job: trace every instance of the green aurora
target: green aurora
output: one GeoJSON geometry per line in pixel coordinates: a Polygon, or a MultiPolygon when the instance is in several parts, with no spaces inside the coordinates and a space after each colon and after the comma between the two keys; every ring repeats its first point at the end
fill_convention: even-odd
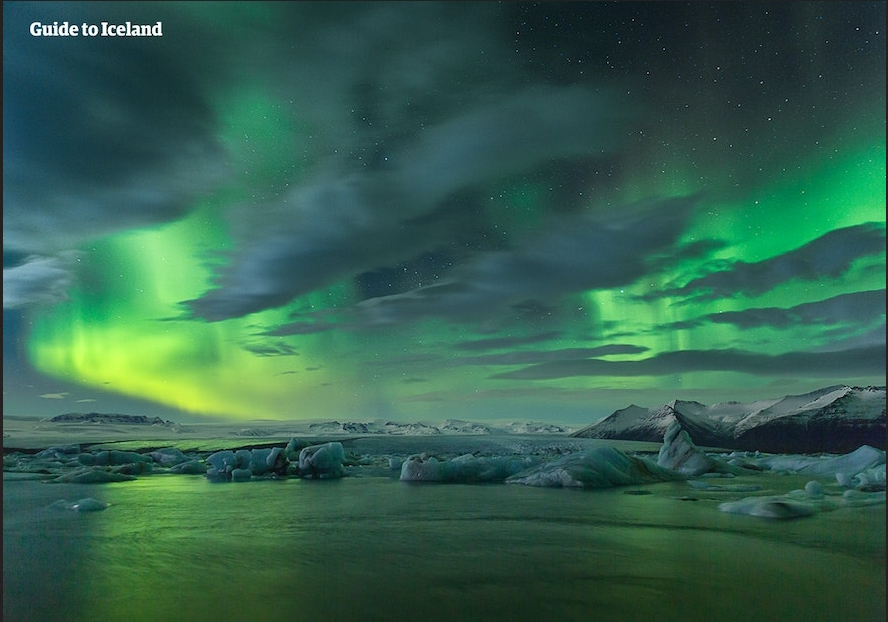
{"type": "MultiPolygon", "coordinates": [[[[189,303],[229,287],[254,233],[278,214],[274,206],[294,199],[331,157],[318,116],[274,86],[277,73],[237,72],[202,87],[212,113],[211,138],[221,147],[228,173],[209,191],[193,195],[178,218],[106,232],[77,243],[65,300],[25,308],[28,330],[23,342],[28,362],[39,373],[78,388],[79,397],[126,396],[190,415],[238,419],[383,418],[403,420],[524,418],[586,423],[632,403],[650,406],[678,398],[707,402],[767,398],[837,384],[884,385],[886,165],[884,31],[877,31],[866,50],[873,60],[855,68],[856,89],[843,87],[844,101],[799,78],[804,87],[777,89],[737,117],[701,112],[722,95],[703,70],[693,84],[669,90],[664,59],[656,83],[644,83],[636,92],[648,104],[659,99],[664,108],[611,144],[619,156],[557,160],[555,166],[515,166],[481,176],[416,213],[416,219],[450,210],[467,225],[439,224],[450,236],[402,250],[380,249],[375,263],[347,244],[329,251],[358,258],[287,299],[258,310],[216,317],[189,303]],[[564,220],[592,218],[625,253],[664,221],[670,200],[683,201],[674,238],[660,248],[633,248],[640,267],[623,278],[578,277],[565,286],[517,298],[487,293],[473,312],[450,311],[449,288],[535,244],[554,252],[539,265],[558,265],[558,248],[540,242],[564,220]],[[843,368],[843,351],[871,354],[843,368]],[[453,197],[468,193],[470,208],[453,208],[453,197]],[[793,368],[783,364],[806,356],[812,364],[793,368]],[[820,366],[831,355],[837,366],[820,366]],[[683,100],[702,113],[687,112],[683,100]]],[[[242,19],[244,37],[278,39],[277,10],[265,3],[236,4],[236,12],[204,27],[217,36],[242,19]]],[[[772,44],[764,29],[736,47],[721,47],[722,64],[747,62],[754,38],[772,44]]],[[[180,13],[166,14],[165,32],[175,32],[175,18],[204,20],[200,3],[183,3],[180,13]]],[[[578,11],[558,4],[528,10],[523,23],[565,10],[565,28],[578,11]]],[[[837,3],[836,13],[854,22],[850,3],[837,3]]],[[[610,262],[605,250],[589,249],[590,261],[610,262]]],[[[639,3],[638,14],[672,10],[639,3]]],[[[448,124],[445,102],[437,113],[439,128],[448,124]]],[[[255,279],[256,296],[275,285],[255,279]]],[[[298,49],[280,63],[303,62],[298,49]]],[[[492,17],[506,22],[511,13],[501,8],[492,17]]],[[[312,265],[293,263],[285,270],[312,270],[312,265]]],[[[397,143],[386,154],[412,153],[397,143]]],[[[679,37],[664,27],[660,41],[679,37]]],[[[623,55],[644,54],[651,42],[623,55]]],[[[384,166],[360,179],[387,174],[384,166]]],[[[690,71],[690,60],[674,71],[690,71]]]]}

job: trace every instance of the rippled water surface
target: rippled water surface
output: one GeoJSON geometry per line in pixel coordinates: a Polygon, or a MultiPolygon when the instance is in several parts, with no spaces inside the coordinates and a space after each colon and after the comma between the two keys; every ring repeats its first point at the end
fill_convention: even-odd
{"type": "MultiPolygon", "coordinates": [[[[797,520],[777,521],[719,512],[718,502],[739,497],[696,493],[683,482],[594,491],[544,489],[505,484],[471,485],[406,484],[392,477],[349,477],[336,481],[285,480],[211,484],[204,477],[158,474],[131,482],[97,485],[67,485],[15,480],[4,481],[3,621],[188,620],[717,620],[886,620],[885,506],[840,509],[797,520]],[[80,513],[47,507],[61,498],[71,501],[90,496],[112,504],[102,512],[80,513]]],[[[803,486],[806,480],[782,477],[780,491],[803,486]]]]}

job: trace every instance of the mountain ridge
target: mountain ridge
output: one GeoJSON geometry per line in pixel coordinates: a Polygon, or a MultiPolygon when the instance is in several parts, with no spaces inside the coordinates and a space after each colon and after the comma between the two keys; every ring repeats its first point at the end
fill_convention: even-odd
{"type": "MultiPolygon", "coordinates": [[[[249,427],[229,433],[237,436],[268,437],[285,435],[346,436],[409,436],[446,435],[547,434],[573,437],[662,443],[669,426],[678,423],[699,446],[771,453],[848,453],[865,444],[884,450],[886,446],[885,386],[854,387],[847,385],[833,385],[807,393],[747,402],[728,401],[707,405],[695,401],[675,399],[653,409],[633,404],[615,411],[609,416],[585,427],[567,426],[536,421],[478,422],[452,418],[437,423],[419,422],[407,423],[375,418],[362,422],[327,420],[281,421],[253,421],[260,427],[249,427]]],[[[68,413],[42,421],[44,425],[75,425],[118,424],[168,428],[176,432],[194,432],[199,425],[188,427],[154,417],[97,413],[68,413]]]]}
{"type": "Polygon", "coordinates": [[[716,403],[710,406],[691,401],[673,400],[659,407],[648,409],[632,405],[569,435],[573,437],[658,442],[673,422],[680,424],[697,444],[732,449],[773,453],[846,453],[866,444],[885,450],[886,444],[885,386],[854,387],[847,385],[834,385],[807,393],[745,403],[733,401],[716,403]]]}

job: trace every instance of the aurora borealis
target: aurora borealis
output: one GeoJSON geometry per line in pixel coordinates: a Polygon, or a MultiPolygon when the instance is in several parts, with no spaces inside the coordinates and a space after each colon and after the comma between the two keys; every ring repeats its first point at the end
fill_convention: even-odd
{"type": "Polygon", "coordinates": [[[631,403],[652,407],[675,399],[752,401],[840,384],[885,385],[886,48],[884,2],[559,3],[309,2],[3,3],[4,414],[41,416],[92,410],[177,418],[394,420],[505,419],[589,423],[631,403]],[[31,37],[30,23],[163,22],[163,37],[31,37]]]}

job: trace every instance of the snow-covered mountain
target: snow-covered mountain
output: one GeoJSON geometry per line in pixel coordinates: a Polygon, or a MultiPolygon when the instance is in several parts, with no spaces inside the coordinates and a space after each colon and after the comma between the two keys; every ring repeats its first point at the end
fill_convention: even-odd
{"type": "Polygon", "coordinates": [[[522,434],[568,434],[571,430],[560,425],[529,421],[518,421],[501,424],[482,423],[451,418],[436,424],[421,422],[406,423],[381,420],[373,420],[361,422],[320,421],[307,424],[302,433],[322,435],[396,435],[400,436],[457,435],[522,434]]]}
{"type": "Polygon", "coordinates": [[[306,431],[312,434],[326,435],[333,434],[356,434],[409,435],[414,436],[437,435],[443,432],[437,427],[420,422],[412,423],[401,423],[389,421],[384,422],[376,420],[365,422],[345,422],[333,421],[313,423],[309,424],[306,431]]]}
{"type": "Polygon", "coordinates": [[[778,453],[849,453],[864,444],[886,449],[886,387],[853,387],[838,384],[809,393],[747,403],[725,402],[708,406],[696,402],[675,400],[653,410],[633,405],[615,412],[609,417],[570,434],[575,437],[661,442],[670,424],[677,421],[697,445],[778,453]]]}
{"type": "Polygon", "coordinates": [[[159,417],[149,417],[142,415],[131,415],[111,413],[100,413],[93,412],[89,413],[68,413],[56,416],[47,420],[51,423],[84,423],[97,424],[110,423],[132,425],[173,425],[172,421],[165,421],[159,417]]]}
{"type": "MultiPolygon", "coordinates": [[[[331,420],[289,421],[256,421],[261,426],[241,429],[230,434],[260,438],[283,436],[377,436],[496,435],[506,434],[527,435],[549,435],[662,443],[667,429],[676,421],[697,446],[777,453],[848,453],[864,445],[886,449],[886,387],[856,387],[836,385],[801,395],[793,395],[747,403],[723,402],[708,406],[694,401],[674,400],[657,408],[630,405],[593,424],[577,430],[555,424],[534,421],[476,422],[452,418],[439,422],[398,422],[382,419],[359,422],[331,420]]],[[[148,427],[170,427],[177,432],[195,432],[172,422],[148,417],[98,413],[80,414],[69,413],[52,419],[41,420],[40,426],[82,426],[86,424],[139,424],[148,427]]]]}

